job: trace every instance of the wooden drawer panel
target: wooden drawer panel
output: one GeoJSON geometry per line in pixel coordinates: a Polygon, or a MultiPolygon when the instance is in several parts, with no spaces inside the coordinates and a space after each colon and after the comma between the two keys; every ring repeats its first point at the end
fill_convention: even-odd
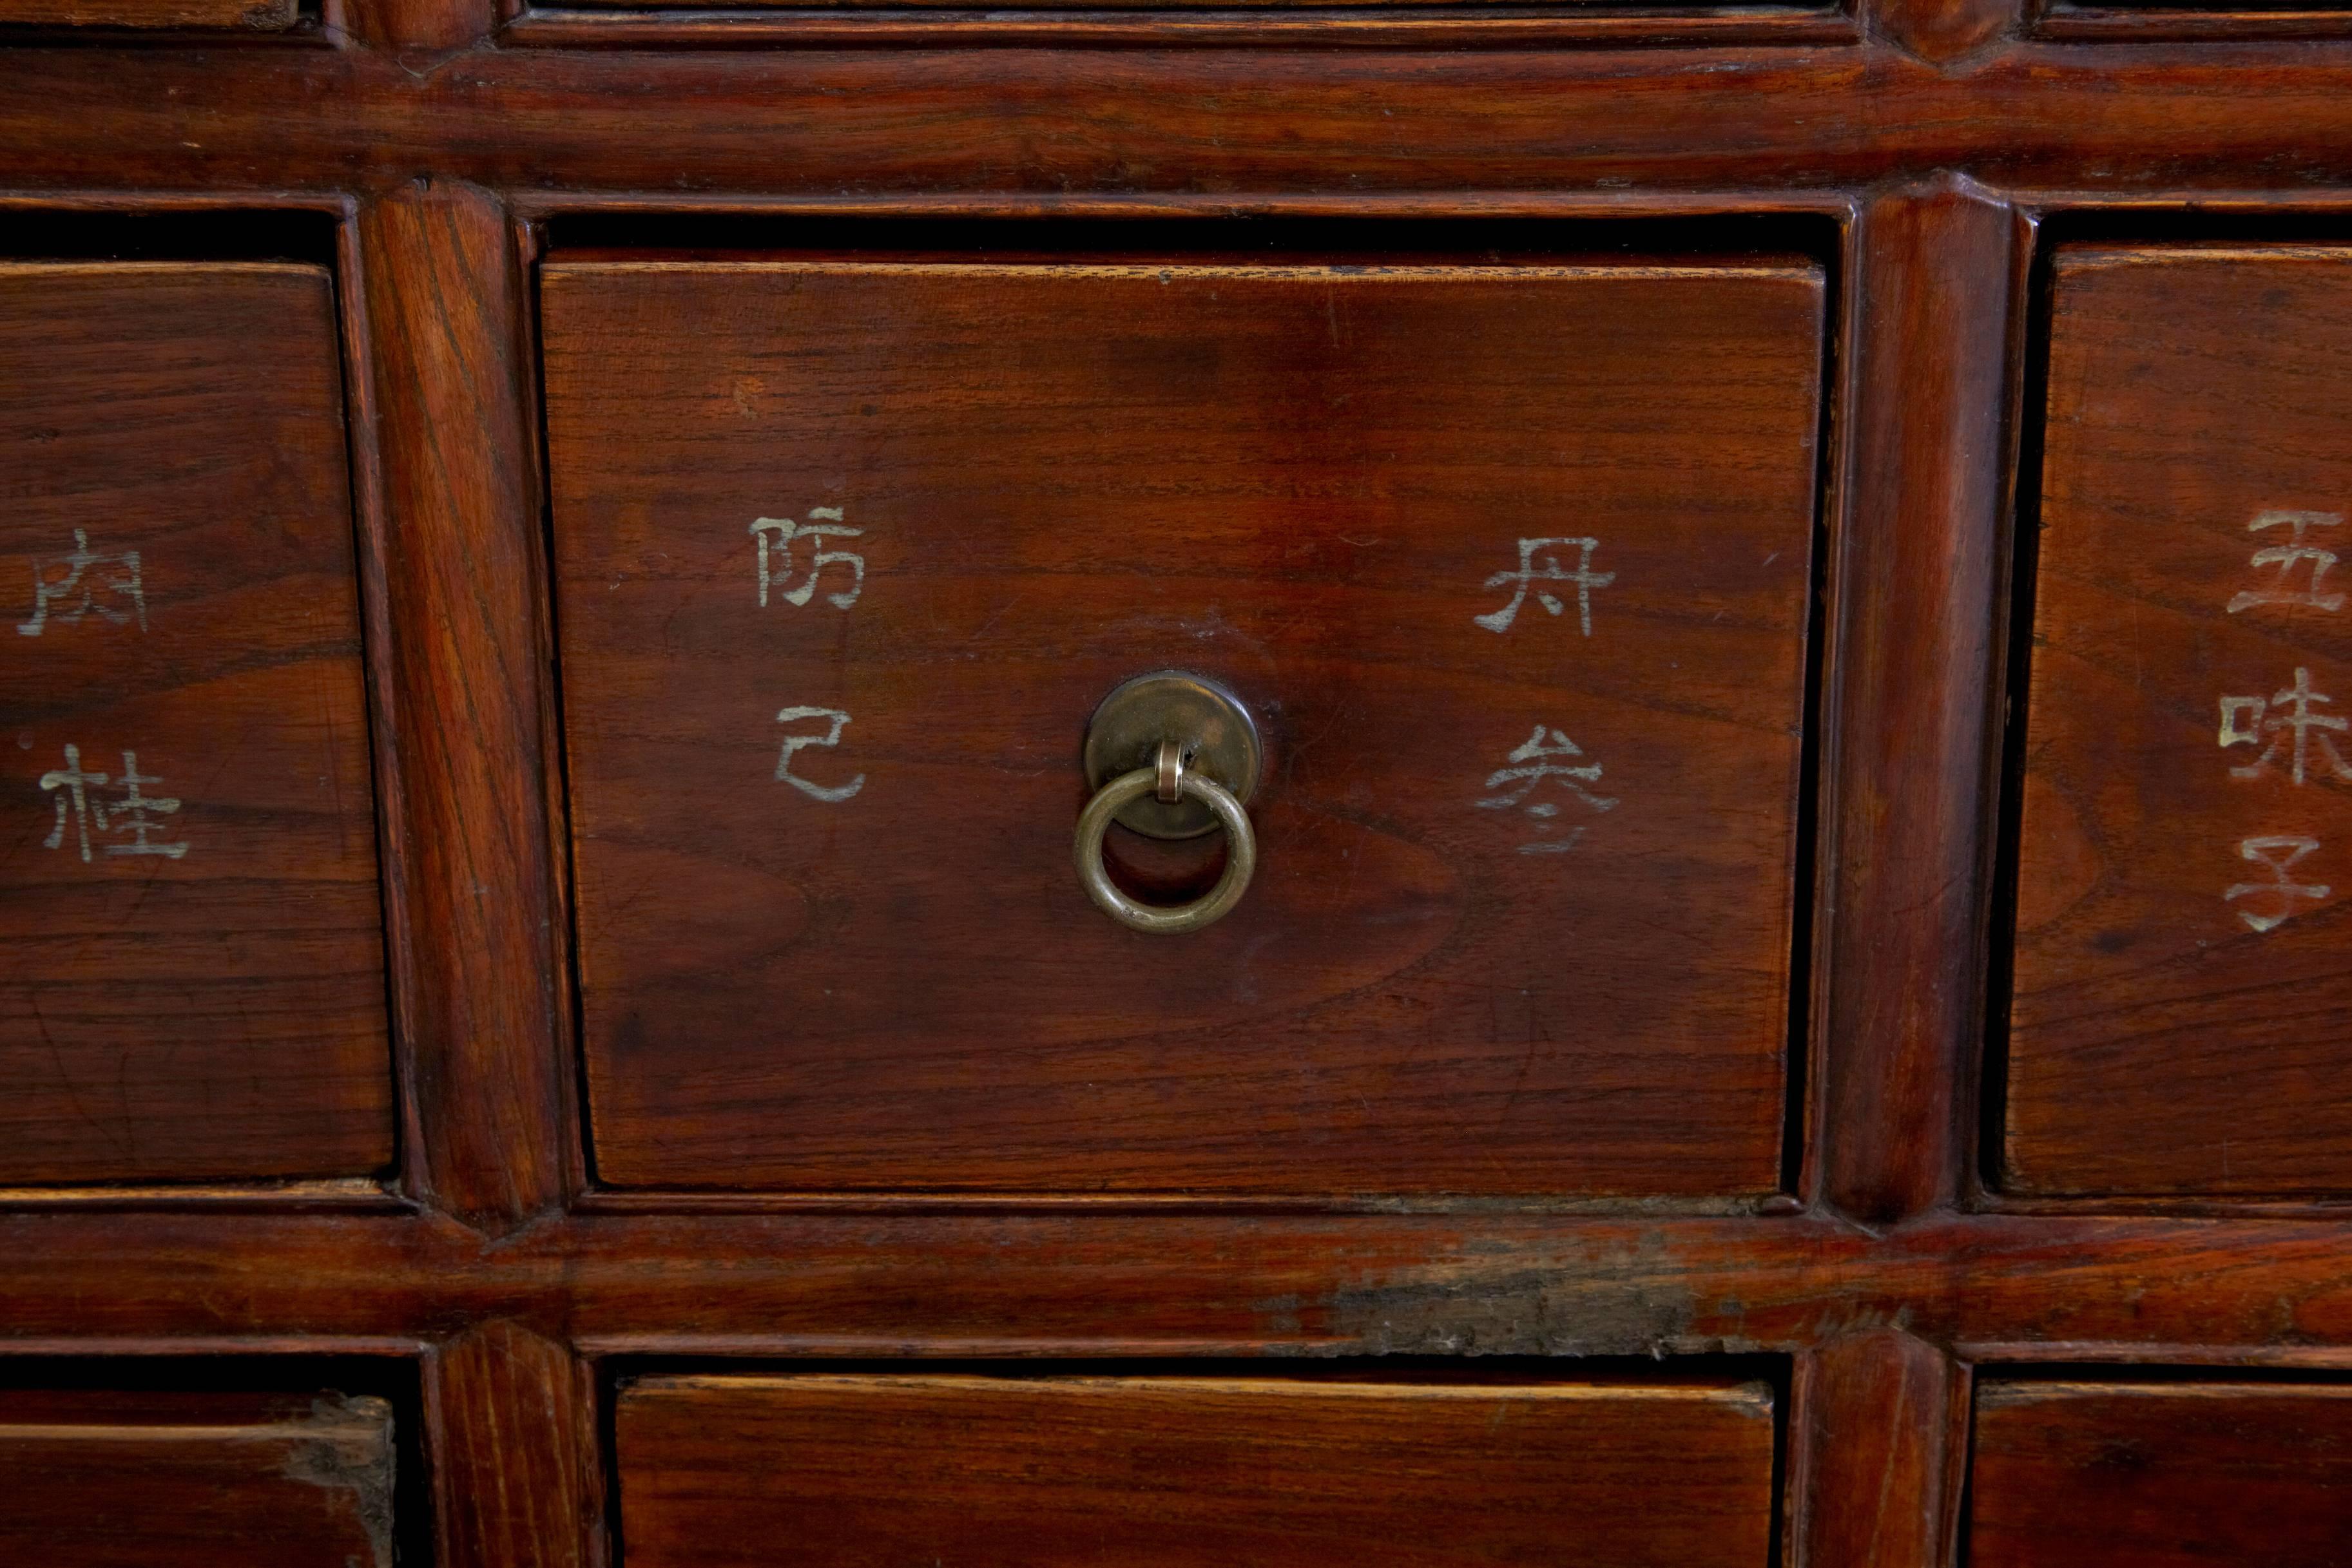
{"type": "Polygon", "coordinates": [[[47,28],[75,27],[156,30],[230,30],[246,33],[273,33],[293,28],[301,18],[299,0],[0,0],[0,30],[12,26],[47,28]]]}
{"type": "Polygon", "coordinates": [[[2352,1539],[2352,1387],[2211,1384],[2113,1385],[2021,1382],[1988,1384],[1979,1394],[1971,1489],[1969,1568],[2210,1568],[2220,1564],[2260,1563],[2264,1568],[2333,1568],[2352,1539]]]}
{"type": "Polygon", "coordinates": [[[380,895],[332,284],[322,268],[291,265],[0,265],[0,469],[9,479],[0,519],[0,789],[8,825],[0,841],[0,1185],[368,1176],[391,1159],[393,1130],[380,895]]]}
{"type": "Polygon", "coordinates": [[[394,1453],[391,1409],[380,1399],[215,1394],[125,1395],[0,1391],[0,1562],[57,1568],[393,1568],[394,1453]]]}
{"type": "Polygon", "coordinates": [[[2335,248],[2065,248],[2056,256],[2022,806],[2006,1115],[2005,1183],[2022,1193],[2293,1194],[2352,1188],[2352,251],[2335,248]]]}
{"type": "MultiPolygon", "coordinates": [[[[587,1061],[599,1177],[616,1186],[1758,1195],[1779,1185],[1824,278],[1804,261],[1486,267],[633,259],[583,255],[544,268],[545,371],[587,1061]],[[1169,666],[1214,677],[1252,706],[1268,747],[1256,883],[1222,924],[1177,939],[1129,933],[1090,906],[1070,868],[1082,732],[1097,701],[1127,677],[1169,666]]],[[[1218,841],[1159,852],[1119,832],[1130,870],[1182,883],[1218,841]]]]}
{"type": "Polygon", "coordinates": [[[1176,1568],[1236,1563],[1403,1565],[1586,1561],[1624,1568],[1763,1568],[1770,1532],[1774,1430],[1769,1391],[1759,1385],[1443,1386],[1255,1380],[809,1375],[649,1378],[624,1387],[616,1416],[624,1561],[631,1568],[950,1562],[974,1568],[1067,1568],[1145,1563],[1176,1568]]]}

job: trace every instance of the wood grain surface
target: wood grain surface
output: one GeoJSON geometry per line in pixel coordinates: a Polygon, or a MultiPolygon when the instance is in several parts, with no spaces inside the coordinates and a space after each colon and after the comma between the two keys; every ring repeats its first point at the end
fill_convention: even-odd
{"type": "Polygon", "coordinates": [[[2063,249],[2056,258],[2020,841],[2003,1179],[2023,1193],[2317,1193],[2352,1188],[2352,250],[2203,246],[2063,249]]]}
{"type": "Polygon", "coordinates": [[[437,1347],[426,1362],[425,1403],[439,1440],[434,1456],[440,1568],[496,1568],[524,1561],[555,1568],[581,1568],[601,1562],[603,1471],[592,1437],[596,1401],[593,1370],[566,1347],[509,1320],[496,1320],[472,1328],[437,1347]]]}
{"type": "Polygon", "coordinates": [[[403,972],[416,1105],[407,1176],[413,1188],[488,1231],[504,1230],[559,1200],[572,1145],[561,981],[562,904],[548,822],[549,658],[518,274],[505,208],[488,193],[458,183],[425,182],[370,203],[354,225],[369,325],[383,490],[389,723],[387,776],[394,780],[389,878],[406,967],[403,972]]]}
{"type": "Polygon", "coordinates": [[[1823,669],[1824,748],[1832,768],[1819,856],[1832,919],[1823,936],[1822,1019],[1814,1034],[1821,1086],[1816,1145],[1825,1197],[1866,1222],[1886,1223],[1948,1201],[1959,1189],[1968,1085],[1979,1031],[1978,933],[1987,915],[1986,839],[1995,796],[1986,749],[1995,728],[1988,688],[1996,664],[2000,523],[2010,466],[2001,418],[2011,358],[2007,323],[2021,242],[2014,214],[1965,180],[1944,180],[1888,193],[1864,210],[1855,245],[1864,277],[1853,324],[1854,439],[1842,496],[1847,524],[1832,587],[1839,632],[1823,669]]]}
{"type": "Polygon", "coordinates": [[[252,32],[276,32],[295,26],[300,12],[297,0],[0,0],[0,26],[215,30],[232,29],[252,32]]]}
{"type": "MultiPolygon", "coordinates": [[[[1508,267],[578,261],[542,275],[554,526],[590,1089],[600,1178],[617,1186],[1757,1195],[1778,1186],[1822,303],[1820,273],[1799,264],[1508,267]],[[1260,871],[1239,910],[1181,939],[1129,933],[1090,906],[1069,866],[1087,716],[1125,678],[1172,666],[1222,680],[1255,710],[1270,756],[1255,801],[1260,871]],[[820,533],[754,538],[761,517],[820,533]]],[[[1156,848],[1118,831],[1113,855],[1171,898],[1201,888],[1221,841],[1156,848]]]]}
{"type": "Polygon", "coordinates": [[[1764,1568],[1771,1523],[1772,1397],[1764,1385],[1415,1384],[1206,1378],[1080,1378],[811,1375],[647,1378],[624,1386],[615,1414],[622,1515],[632,1568],[714,1568],[776,1563],[836,1565],[936,1561],[1038,1568],[1151,1562],[1171,1568],[1348,1563],[1392,1567],[1570,1559],[1639,1568],[1764,1568]]]}
{"type": "Polygon", "coordinates": [[[0,1186],[371,1176],[387,1166],[394,1144],[381,898],[333,288],[325,270],[306,265],[0,264],[0,464],[9,488],[0,521],[0,1186]]]}
{"type": "Polygon", "coordinates": [[[1963,1380],[1954,1362],[1927,1343],[1898,1330],[1875,1330],[1829,1342],[1801,1359],[1794,1395],[1790,1465],[1803,1531],[1797,1562],[1861,1568],[1940,1568],[1948,1562],[1960,1470],[1956,1434],[1965,1430],[1966,1398],[1956,1396],[1963,1380]]]}
{"type": "Polygon", "coordinates": [[[382,1399],[324,1394],[310,1397],[213,1393],[121,1394],[75,1391],[0,1390],[0,1559],[47,1568],[394,1568],[395,1460],[391,1407],[382,1399]]]}
{"type": "Polygon", "coordinates": [[[2258,1563],[2268,1568],[2324,1568],[2340,1563],[2352,1530],[2352,1386],[2221,1383],[1988,1383],[1979,1395],[1976,1426],[1969,1568],[2197,1568],[2258,1563]]]}

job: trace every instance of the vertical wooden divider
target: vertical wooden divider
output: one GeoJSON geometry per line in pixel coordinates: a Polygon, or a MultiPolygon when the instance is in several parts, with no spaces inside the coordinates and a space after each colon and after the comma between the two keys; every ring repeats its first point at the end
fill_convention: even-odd
{"type": "Polygon", "coordinates": [[[1838,572],[1837,687],[1826,700],[1832,788],[1825,816],[1827,960],[1821,1045],[1823,1194],[1830,1204],[1868,1225],[1893,1223],[1957,1199],[1974,1096],[1963,1080],[1976,1061],[1990,835],[1994,827],[2004,523],[2018,224],[2008,207],[1956,178],[1881,195],[1862,213],[1852,319],[1844,523],[1838,572]]]}
{"type": "Polygon", "coordinates": [[[347,32],[369,47],[392,51],[412,59],[445,55],[485,40],[507,21],[511,8],[502,0],[324,0],[328,27],[347,32]]]}
{"type": "MultiPolygon", "coordinates": [[[[1960,178],[1883,193],[1862,210],[1853,251],[1845,396],[1844,510],[1837,572],[1836,687],[1826,697],[1832,792],[1823,821],[1828,873],[1819,1131],[1824,1200],[1865,1225],[1893,1224],[1958,1203],[1978,1049],[1996,783],[2005,544],[2021,226],[2011,208],[1960,178]]],[[[1871,1328],[1799,1354],[1790,1416],[1791,1543],[1796,1568],[1940,1568],[1951,1538],[1968,1372],[1941,1349],[1894,1329],[1871,1328]]]]}
{"type": "Polygon", "coordinates": [[[2019,0],[1862,0],[1857,9],[1866,33],[1890,41],[1922,61],[1941,68],[2021,29],[2026,5],[2019,0]]]}
{"type": "Polygon", "coordinates": [[[592,1370],[565,1347],[510,1321],[494,1321],[472,1328],[431,1353],[425,1369],[426,1419],[434,1440],[435,1509],[440,1568],[594,1568],[605,1559],[600,1520],[602,1485],[596,1443],[597,1419],[592,1370]]]}
{"type": "Polygon", "coordinates": [[[1799,1356],[1790,1424],[1795,1568],[1941,1568],[1951,1534],[1961,1433],[1957,1414],[1965,1408],[1966,1373],[1936,1348],[1900,1332],[1882,1329],[1835,1340],[1799,1356]]]}
{"type": "Polygon", "coordinates": [[[562,1200],[572,1139],[560,981],[562,900],[551,851],[548,816],[549,655],[535,476],[528,416],[522,284],[501,204],[473,187],[418,183],[372,202],[359,215],[359,266],[372,353],[375,434],[383,479],[389,728],[400,758],[387,860],[390,915],[402,963],[404,1026],[413,1045],[414,1120],[406,1129],[408,1184],[416,1196],[488,1234],[499,1234],[562,1200]]]}

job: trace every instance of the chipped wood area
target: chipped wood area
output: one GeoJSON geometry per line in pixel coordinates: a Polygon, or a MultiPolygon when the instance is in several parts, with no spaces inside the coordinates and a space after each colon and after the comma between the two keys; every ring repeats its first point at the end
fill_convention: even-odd
{"type": "Polygon", "coordinates": [[[198,1392],[133,1393],[73,1388],[0,1388],[0,1561],[49,1563],[156,1563],[247,1560],[393,1568],[396,1526],[394,1416],[385,1399],[327,1392],[312,1396],[198,1392]]]}
{"type": "Polygon", "coordinates": [[[327,1395],[315,1401],[310,1417],[287,1428],[293,1439],[282,1472],[290,1479],[347,1496],[372,1546],[373,1568],[393,1568],[396,1460],[391,1406],[378,1397],[327,1395]]]}

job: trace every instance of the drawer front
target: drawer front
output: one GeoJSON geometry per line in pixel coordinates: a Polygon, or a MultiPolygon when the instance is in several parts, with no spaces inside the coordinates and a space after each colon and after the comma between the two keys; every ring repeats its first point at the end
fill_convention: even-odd
{"type": "Polygon", "coordinates": [[[623,1562],[630,1568],[950,1562],[974,1568],[1071,1568],[1148,1562],[1169,1568],[1236,1563],[1421,1565],[1574,1561],[1632,1568],[1762,1568],[1769,1556],[1774,1439],[1771,1397],[1762,1385],[1413,1385],[1242,1380],[811,1375],[649,1378],[624,1387],[616,1409],[623,1562]]]}
{"type": "Polygon", "coordinates": [[[294,28],[302,18],[299,0],[0,0],[0,27],[58,28],[131,29],[170,31],[218,30],[244,34],[281,32],[294,28]]]}
{"type": "MultiPolygon", "coordinates": [[[[1768,1193],[1779,1185],[1824,280],[1810,264],[1453,267],[580,259],[544,268],[544,357],[584,1030],[598,1176],[615,1186],[1300,1192],[1768,1193]],[[1222,682],[1252,711],[1265,746],[1255,882],[1222,923],[1183,936],[1138,935],[1093,908],[1071,867],[1087,716],[1124,679],[1173,666],[1222,682]]],[[[1110,850],[1133,877],[1182,891],[1207,879],[1218,839],[1157,845],[1115,829],[1110,850]]]]}
{"type": "Polygon", "coordinates": [[[2352,1532],[2352,1387],[2204,1384],[2116,1385],[1995,1382],[1979,1393],[1971,1488],[1969,1568],[2210,1568],[2214,1564],[2261,1563],[2265,1568],[2322,1568],[2340,1563],[2352,1532]]]}
{"type": "Polygon", "coordinates": [[[321,268],[289,265],[0,265],[0,469],[9,476],[8,505],[0,510],[0,584],[8,622],[0,664],[0,787],[9,822],[0,852],[0,1186],[368,1176],[388,1164],[394,1140],[380,894],[332,283],[321,268]]]}
{"type": "Polygon", "coordinates": [[[192,1568],[195,1564],[281,1568],[393,1568],[394,1448],[391,1407],[381,1399],[206,1394],[131,1395],[0,1391],[0,1561],[49,1568],[192,1568]]]}
{"type": "Polygon", "coordinates": [[[2352,1188],[2352,250],[2188,247],[2061,249],[2054,265],[2047,417],[2021,820],[2004,1158],[2007,1185],[2024,1193],[2294,1194],[2352,1188]]]}

